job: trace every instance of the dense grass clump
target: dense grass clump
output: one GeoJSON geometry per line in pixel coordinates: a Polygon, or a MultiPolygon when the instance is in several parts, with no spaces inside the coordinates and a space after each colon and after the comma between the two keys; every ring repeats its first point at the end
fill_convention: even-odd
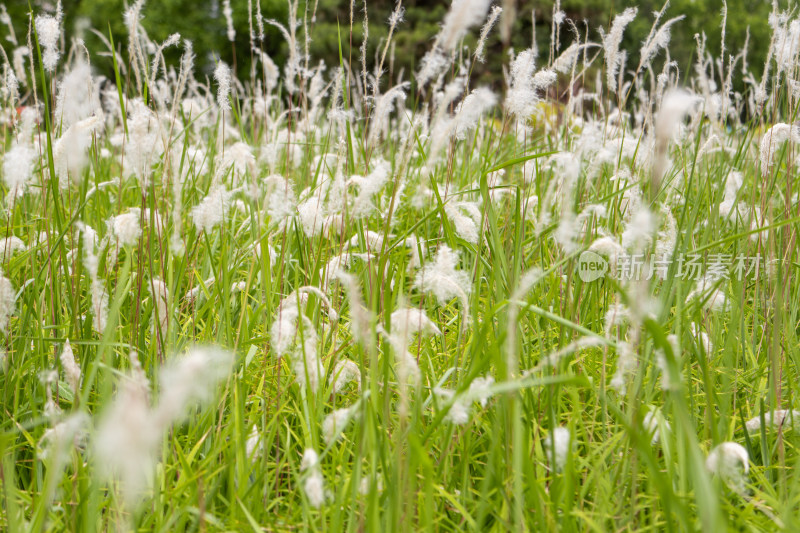
{"type": "Polygon", "coordinates": [[[254,67],[247,80],[219,60],[212,79],[195,77],[191,35],[153,43],[139,24],[147,9],[139,0],[123,16],[132,39],[89,52],[79,42],[63,43],[61,11],[31,14],[30,41],[7,54],[4,66],[0,312],[0,530],[21,531],[524,530],[797,530],[800,495],[796,426],[800,312],[797,250],[800,204],[794,181],[800,126],[795,125],[800,24],[788,14],[774,12],[768,64],[758,77],[747,66],[745,49],[714,57],[698,35],[695,65],[652,64],[669,51],[671,29],[683,21],[658,14],[637,58],[618,49],[628,23],[646,14],[629,9],[617,14],[595,42],[556,8],[550,50],[510,50],[503,94],[470,83],[489,33],[502,30],[502,11],[487,0],[454,1],[416,72],[392,79],[382,76],[392,58],[391,35],[404,19],[401,5],[391,15],[385,47],[370,59],[342,28],[339,64],[327,66],[308,57],[308,13],[290,3],[288,25],[256,18],[251,33],[254,67]],[[282,70],[259,47],[262,24],[279,28],[291,51],[282,70]],[[99,54],[111,55],[116,79],[99,78],[90,63],[99,54]],[[163,59],[169,47],[182,50],[177,65],[163,59]],[[463,46],[472,33],[478,48],[463,46]]]}

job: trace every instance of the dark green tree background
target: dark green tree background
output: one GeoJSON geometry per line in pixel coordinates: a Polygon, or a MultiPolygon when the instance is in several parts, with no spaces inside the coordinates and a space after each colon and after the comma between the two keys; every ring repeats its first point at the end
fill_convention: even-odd
{"type": "MultiPolygon", "coordinates": [[[[192,41],[197,57],[196,65],[202,73],[210,74],[217,56],[235,66],[245,76],[251,61],[249,38],[247,0],[231,0],[237,33],[235,43],[227,40],[221,0],[153,0],[145,5],[142,24],[153,40],[162,41],[175,32],[192,41]]],[[[298,13],[316,8],[316,16],[311,28],[310,50],[313,60],[324,59],[329,66],[338,64],[338,40],[341,31],[343,53],[357,63],[362,39],[363,1],[356,2],[355,23],[350,31],[350,3],[346,0],[319,0],[306,5],[301,1],[298,13]]],[[[535,11],[537,40],[544,60],[548,49],[553,8],[552,0],[517,1],[517,13],[510,43],[501,43],[498,31],[494,30],[488,44],[487,63],[475,66],[473,79],[498,86],[502,83],[502,64],[507,63],[506,44],[520,50],[530,46],[533,32],[531,14],[535,11]]],[[[627,28],[623,45],[629,51],[629,67],[638,61],[638,48],[650,29],[654,12],[662,8],[661,1],[565,0],[560,5],[569,18],[573,19],[582,35],[588,30],[590,40],[599,40],[598,27],[608,27],[615,14],[632,5],[639,7],[637,19],[627,28]]],[[[419,59],[430,46],[450,3],[412,0],[403,2],[406,11],[405,20],[394,35],[395,53],[390,74],[395,80],[402,70],[405,79],[409,79],[419,59]]],[[[672,0],[665,17],[683,14],[687,17],[675,26],[669,51],[671,58],[678,60],[682,72],[692,67],[696,47],[695,34],[706,32],[710,52],[719,56],[722,0],[672,0]]],[[[110,30],[119,47],[127,38],[122,16],[127,4],[124,0],[63,0],[67,38],[82,37],[93,52],[103,49],[100,39],[84,28],[91,27],[107,36],[110,30]]],[[[770,38],[768,20],[771,4],[763,0],[728,0],[727,49],[736,53],[744,46],[746,31],[751,31],[748,61],[757,76],[761,74],[770,38]]],[[[396,3],[390,0],[369,0],[367,9],[369,20],[368,61],[374,61],[376,50],[381,49],[388,33],[387,20],[396,3]]],[[[287,46],[278,30],[267,25],[266,37],[261,46],[280,65],[285,61],[287,46]]],[[[29,5],[27,1],[15,0],[6,4],[20,39],[24,39],[27,26],[29,5]]],[[[262,15],[286,23],[289,5],[283,0],[261,0],[262,15]]],[[[110,58],[95,57],[94,66],[108,76],[111,71],[110,58]]],[[[31,2],[35,13],[53,9],[53,0],[31,2]]],[[[169,61],[177,62],[181,50],[174,48],[166,53],[169,61]]],[[[562,32],[562,47],[573,38],[566,27],[562,32]]],[[[474,45],[475,32],[467,40],[467,45],[474,45]]],[[[0,36],[4,38],[8,32],[3,26],[0,36]]],[[[3,38],[7,54],[11,45],[3,38]]]]}

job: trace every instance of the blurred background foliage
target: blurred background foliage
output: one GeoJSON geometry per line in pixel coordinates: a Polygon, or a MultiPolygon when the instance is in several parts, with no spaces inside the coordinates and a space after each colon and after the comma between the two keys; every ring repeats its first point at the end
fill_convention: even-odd
{"type": "MultiPolygon", "coordinates": [[[[235,66],[240,75],[246,79],[251,62],[248,0],[231,0],[236,34],[235,42],[228,41],[221,0],[152,0],[144,6],[142,24],[152,40],[162,41],[175,32],[193,42],[199,75],[210,75],[217,57],[235,66]]],[[[388,34],[388,18],[396,3],[390,0],[356,0],[352,32],[350,22],[350,3],[346,0],[318,0],[305,4],[301,0],[298,7],[299,19],[307,8],[309,15],[316,9],[316,15],[311,23],[309,49],[313,61],[324,60],[328,67],[338,65],[338,40],[341,33],[343,55],[354,63],[359,63],[359,48],[362,41],[365,4],[369,22],[368,51],[370,67],[388,34]]],[[[487,46],[487,62],[474,66],[472,81],[500,88],[503,83],[502,65],[507,63],[508,46],[518,51],[530,47],[534,33],[533,20],[542,65],[548,57],[553,5],[552,0],[518,1],[509,43],[502,42],[497,27],[493,30],[487,46]]],[[[96,53],[107,48],[91,28],[107,36],[112,32],[118,50],[123,50],[127,37],[122,15],[128,4],[125,0],[63,0],[66,39],[81,38],[93,53],[92,63],[101,74],[111,77],[111,58],[96,53]]],[[[623,46],[628,52],[628,67],[633,68],[638,61],[638,48],[650,30],[654,13],[663,7],[662,1],[582,0],[562,0],[561,9],[574,21],[581,38],[600,42],[598,27],[609,27],[614,15],[631,6],[639,7],[638,17],[626,30],[623,46]]],[[[401,74],[408,81],[420,58],[430,45],[451,2],[404,1],[405,20],[395,32],[393,61],[387,66],[393,84],[401,74]]],[[[683,72],[692,67],[696,45],[695,35],[706,32],[709,51],[717,58],[720,53],[722,0],[672,0],[664,18],[687,15],[673,30],[669,53],[683,72]]],[[[728,0],[726,48],[736,54],[744,45],[748,28],[750,35],[747,59],[757,77],[761,75],[770,39],[768,20],[772,5],[764,0],[728,0]]],[[[25,42],[30,4],[35,12],[53,12],[56,3],[49,0],[14,0],[6,3],[21,44],[25,42]]],[[[266,25],[265,39],[260,45],[280,66],[286,59],[287,45],[277,28],[266,25]]],[[[289,12],[286,0],[261,0],[261,14],[286,24],[289,12]]],[[[574,39],[573,31],[566,24],[562,29],[562,50],[574,39]]],[[[9,57],[14,46],[9,40],[7,28],[1,27],[0,37],[9,57]]],[[[182,49],[173,46],[166,54],[169,61],[176,65],[182,49]]],[[[476,27],[464,42],[468,46],[474,46],[478,31],[476,27]]],[[[254,14],[256,0],[251,0],[254,14]]],[[[600,69],[602,61],[594,63],[600,69]]]]}

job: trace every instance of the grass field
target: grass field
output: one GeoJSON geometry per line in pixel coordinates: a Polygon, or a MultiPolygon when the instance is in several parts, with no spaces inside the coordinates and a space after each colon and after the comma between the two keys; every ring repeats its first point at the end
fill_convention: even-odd
{"type": "MultiPolygon", "coordinates": [[[[3,68],[3,225],[0,288],[0,530],[17,531],[525,531],[797,531],[800,527],[798,372],[800,319],[797,253],[800,205],[795,179],[800,126],[795,126],[800,22],[775,12],[768,67],[747,65],[743,50],[708,51],[699,37],[696,66],[665,63],[672,21],[631,9],[617,15],[608,30],[574,36],[569,21],[555,12],[551,51],[519,50],[508,60],[507,87],[490,89],[469,84],[484,52],[460,46],[465,35],[502,31],[503,14],[484,0],[455,2],[418,70],[399,81],[381,75],[391,60],[390,41],[376,58],[363,58],[343,25],[341,63],[323,68],[302,53],[309,14],[291,10],[285,36],[293,53],[281,70],[259,48],[259,19],[252,26],[255,66],[249,79],[237,79],[222,61],[211,77],[193,72],[191,43],[179,36],[153,44],[138,21],[148,13],[140,0],[124,15],[132,38],[95,51],[62,41],[60,14],[34,13],[28,46],[19,27],[3,68]],[[638,57],[617,50],[626,25],[636,16],[656,19],[638,57]],[[116,79],[99,79],[89,64],[98,53],[113,56],[116,79]],[[163,61],[165,47],[183,48],[180,65],[163,61]]],[[[388,24],[403,24],[400,8],[388,24]]]]}

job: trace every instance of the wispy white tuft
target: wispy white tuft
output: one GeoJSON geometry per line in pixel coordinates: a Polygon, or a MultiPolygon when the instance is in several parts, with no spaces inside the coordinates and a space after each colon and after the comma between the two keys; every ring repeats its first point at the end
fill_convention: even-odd
{"type": "Polygon", "coordinates": [[[263,450],[264,447],[258,427],[254,424],[252,427],[245,444],[246,452],[248,459],[252,460],[259,456],[263,450]]]}
{"type": "Polygon", "coordinates": [[[211,400],[218,384],[229,376],[234,360],[234,354],[221,348],[206,346],[198,346],[190,349],[183,355],[176,358],[160,373],[160,393],[159,402],[154,412],[154,420],[163,427],[179,422],[188,414],[188,408],[198,404],[204,404],[211,400]]]}
{"type": "Polygon", "coordinates": [[[650,441],[651,445],[655,445],[659,443],[661,436],[661,427],[668,433],[671,428],[670,424],[664,419],[663,415],[659,409],[654,407],[643,417],[642,425],[645,430],[646,434],[650,436],[650,441]]]}
{"type": "Polygon", "coordinates": [[[762,176],[767,176],[772,168],[773,164],[774,155],[786,141],[794,143],[800,142],[800,126],[783,123],[778,123],[769,128],[762,138],[759,147],[759,152],[762,176]]]}
{"type": "Polygon", "coordinates": [[[322,426],[322,430],[324,441],[328,444],[332,443],[340,437],[342,432],[358,413],[359,404],[357,403],[352,406],[338,409],[328,414],[323,421],[322,426]]]}
{"type": "Polygon", "coordinates": [[[332,371],[329,380],[333,385],[334,392],[337,394],[343,392],[348,383],[355,382],[360,391],[360,383],[361,373],[357,364],[353,361],[349,359],[342,359],[337,362],[332,371]]]}
{"type": "Polygon", "coordinates": [[[353,207],[352,214],[356,217],[362,217],[371,213],[375,208],[373,201],[373,197],[380,192],[383,187],[388,183],[391,171],[389,163],[382,159],[378,159],[375,163],[373,170],[366,176],[352,175],[348,181],[349,184],[355,184],[358,188],[358,193],[353,201],[353,207]]]}
{"type": "Polygon", "coordinates": [[[102,335],[104,332],[107,321],[108,309],[108,294],[98,272],[99,266],[99,259],[95,251],[95,247],[97,243],[97,234],[95,230],[82,222],[78,222],[77,226],[82,235],[83,254],[83,265],[89,276],[91,288],[91,312],[94,317],[93,328],[102,335]]]}
{"type": "Polygon", "coordinates": [[[370,123],[368,142],[373,144],[381,135],[385,137],[388,135],[389,127],[389,116],[396,101],[403,102],[406,98],[406,92],[410,86],[410,82],[403,82],[391,88],[385,93],[377,98],[370,123]]]}
{"type": "Polygon", "coordinates": [[[223,15],[226,21],[227,31],[227,36],[228,40],[232,42],[235,41],[235,36],[236,34],[233,22],[233,11],[231,5],[231,0],[223,0],[223,10],[222,8],[223,15]]]}
{"type": "Polygon", "coordinates": [[[630,374],[636,367],[637,363],[636,354],[632,346],[628,342],[620,341],[618,344],[618,355],[616,369],[615,373],[610,383],[610,387],[617,390],[618,393],[623,394],[625,391],[627,380],[630,374]]]}
{"type": "Polygon", "coordinates": [[[317,453],[311,449],[306,449],[304,453],[301,465],[301,472],[305,472],[305,478],[303,482],[303,490],[311,506],[315,508],[321,507],[325,502],[327,498],[324,479],[322,475],[317,453]]]}
{"type": "Polygon", "coordinates": [[[503,10],[500,6],[493,6],[490,12],[486,22],[482,28],[479,39],[478,44],[475,49],[474,56],[478,61],[482,63],[485,61],[484,50],[488,35],[503,10]]]}
{"type": "Polygon", "coordinates": [[[458,262],[458,254],[447,246],[443,244],[437,252],[433,262],[427,264],[418,272],[413,286],[425,292],[431,292],[435,297],[440,305],[444,305],[454,298],[459,298],[462,303],[462,311],[466,314],[469,308],[469,295],[471,288],[470,277],[466,272],[456,269],[458,262]]]}
{"type": "Polygon", "coordinates": [[[652,242],[657,228],[655,215],[645,206],[642,205],[633,215],[628,223],[627,223],[622,235],[622,248],[635,252],[643,252],[652,242]]]}
{"type": "Polygon", "coordinates": [[[42,49],[42,63],[47,71],[52,72],[56,69],[60,57],[59,42],[61,34],[61,22],[62,18],[61,3],[59,0],[57,6],[55,15],[37,15],[35,19],[35,24],[36,32],[39,44],[42,49]]]}
{"type": "Polygon", "coordinates": [[[510,66],[510,88],[505,99],[505,106],[509,113],[521,120],[527,120],[534,112],[539,101],[533,81],[535,70],[535,54],[532,48],[519,53],[510,66]]]}
{"type": "Polygon", "coordinates": [[[381,332],[385,335],[394,352],[398,365],[398,373],[402,382],[409,380],[416,382],[420,379],[419,367],[416,359],[408,350],[409,343],[415,334],[440,334],[440,330],[427,316],[422,310],[409,308],[402,308],[393,312],[390,318],[392,330],[388,333],[381,328],[381,332]]]}
{"type": "Polygon", "coordinates": [[[214,72],[214,78],[218,85],[217,94],[217,103],[220,110],[224,112],[228,112],[232,109],[229,101],[231,86],[231,72],[229,67],[224,62],[219,61],[214,72]]]}
{"type": "Polygon", "coordinates": [[[447,14],[444,19],[442,29],[437,37],[437,42],[441,47],[450,52],[454,51],[459,42],[470,28],[479,24],[483,21],[490,4],[492,0],[454,0],[447,14]]]}
{"type": "Polygon", "coordinates": [[[19,130],[18,139],[6,153],[3,159],[3,182],[9,190],[9,199],[15,199],[25,192],[32,178],[36,162],[37,153],[30,141],[35,123],[38,117],[35,109],[31,107],[26,107],[21,114],[21,118],[19,130]]]}
{"type": "Polygon", "coordinates": [[[622,57],[619,52],[619,47],[621,43],[625,27],[635,19],[638,10],[634,7],[625,9],[623,13],[615,16],[608,34],[604,34],[601,28],[601,34],[603,34],[603,45],[605,58],[607,87],[612,92],[617,92],[617,74],[622,62],[622,57]]]}
{"type": "Polygon", "coordinates": [[[81,371],[80,367],[77,363],[69,339],[67,339],[60,355],[60,361],[65,375],[65,379],[76,395],[79,391],[81,376],[81,371]]]}
{"type": "Polygon", "coordinates": [[[82,120],[70,126],[54,144],[53,151],[53,159],[60,188],[66,188],[72,183],[78,183],[88,162],[87,150],[91,146],[93,133],[102,128],[103,122],[99,116],[93,116],[82,120]]]}
{"type": "Polygon", "coordinates": [[[181,421],[189,414],[188,409],[196,404],[208,402],[213,396],[218,383],[229,376],[232,367],[233,353],[211,347],[196,347],[176,359],[161,372],[161,388],[159,402],[154,408],[150,406],[149,383],[135,355],[131,353],[131,374],[121,383],[115,398],[102,416],[94,442],[96,463],[105,471],[107,478],[119,480],[125,503],[134,509],[152,484],[159,446],[164,434],[172,425],[181,421]]]}
{"type": "Polygon", "coordinates": [[[98,465],[106,477],[120,481],[123,498],[129,506],[134,506],[139,502],[152,481],[162,429],[155,423],[149,404],[149,383],[134,354],[131,355],[132,369],[130,376],[124,378],[111,404],[101,417],[94,440],[94,454],[98,465]]]}
{"type": "Polygon", "coordinates": [[[0,331],[7,332],[8,324],[10,317],[16,312],[16,293],[9,279],[3,275],[2,271],[0,271],[0,331]]]}
{"type": "Polygon", "coordinates": [[[4,261],[9,260],[11,256],[17,252],[25,251],[27,248],[24,242],[19,237],[11,236],[0,240],[0,260],[4,261]]]}
{"type": "Polygon", "coordinates": [[[457,139],[464,139],[473,130],[477,127],[479,121],[483,115],[497,104],[497,96],[488,88],[482,87],[474,90],[457,106],[455,115],[453,133],[457,139]]]}
{"type": "Polygon", "coordinates": [[[445,214],[454,226],[457,235],[466,241],[473,244],[478,244],[482,232],[481,228],[482,216],[479,206],[476,202],[448,202],[444,207],[445,214]]]}
{"type": "Polygon", "coordinates": [[[562,427],[557,427],[544,439],[544,447],[549,461],[551,461],[552,468],[557,472],[563,471],[566,465],[568,457],[572,447],[572,438],[569,429],[562,427]]]}
{"type": "Polygon", "coordinates": [[[671,36],[671,26],[684,19],[686,15],[682,15],[671,19],[666,22],[660,27],[656,31],[652,32],[642,45],[640,52],[641,55],[640,64],[642,66],[649,64],[657,54],[659,50],[668,48],[671,36]]]}
{"type": "MultiPolygon", "coordinates": [[[[783,409],[764,413],[764,422],[766,426],[777,427],[781,428],[785,430],[792,429],[796,426],[800,427],[800,411],[796,410],[790,410],[783,409]]],[[[745,423],[745,429],[750,433],[759,431],[762,427],[760,415],[752,418],[745,423]]]]}
{"type": "Polygon", "coordinates": [[[731,442],[723,442],[711,450],[706,460],[706,467],[708,471],[719,476],[722,480],[732,488],[740,492],[744,490],[749,470],[749,456],[745,448],[737,443],[731,442]]]}
{"type": "Polygon", "coordinates": [[[150,284],[151,294],[153,299],[154,313],[155,313],[154,320],[157,320],[158,328],[157,330],[154,321],[153,331],[159,333],[159,336],[163,338],[166,335],[169,323],[169,292],[165,282],[157,278],[152,278],[150,284]]]}
{"type": "Polygon", "coordinates": [[[230,206],[230,198],[232,193],[228,191],[222,186],[218,186],[213,188],[205,198],[196,206],[191,209],[191,217],[198,231],[204,231],[208,233],[217,225],[222,222],[230,206]]]}
{"type": "Polygon", "coordinates": [[[109,222],[110,229],[120,245],[125,246],[135,246],[138,242],[138,240],[142,233],[142,229],[140,224],[141,212],[139,208],[131,208],[128,212],[114,217],[109,222]]]}

